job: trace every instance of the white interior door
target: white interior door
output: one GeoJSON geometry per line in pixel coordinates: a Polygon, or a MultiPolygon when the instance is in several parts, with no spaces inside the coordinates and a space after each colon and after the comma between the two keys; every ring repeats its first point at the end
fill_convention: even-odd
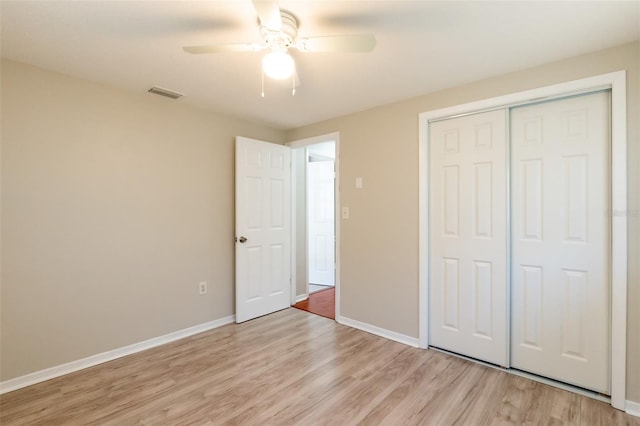
{"type": "Polygon", "coordinates": [[[312,284],[334,286],[335,276],[335,240],[334,217],[334,182],[335,176],[333,159],[311,156],[307,163],[308,231],[309,238],[308,243],[308,268],[309,273],[308,282],[312,284]]]}
{"type": "Polygon", "coordinates": [[[610,211],[609,94],[602,92],[513,109],[511,118],[513,211],[512,232],[512,365],[516,368],[605,393],[610,391],[609,368],[610,294],[609,290],[610,250],[610,211]]]}
{"type": "Polygon", "coordinates": [[[436,122],[430,125],[430,230],[430,346],[439,347],[506,367],[508,361],[507,330],[508,301],[507,296],[506,181],[506,110],[499,110],[436,122]]]}
{"type": "Polygon", "coordinates": [[[290,205],[291,201],[290,182],[291,178],[290,147],[245,138],[237,136],[236,141],[236,322],[241,322],[289,307],[290,299],[290,252],[291,248],[290,233],[290,205]]]}

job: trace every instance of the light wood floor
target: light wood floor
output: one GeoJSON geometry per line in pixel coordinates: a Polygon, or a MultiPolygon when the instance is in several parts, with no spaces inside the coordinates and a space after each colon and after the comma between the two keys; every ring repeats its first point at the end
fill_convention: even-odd
{"type": "Polygon", "coordinates": [[[0,400],[0,421],[1,425],[216,425],[221,424],[260,425],[264,424],[303,425],[399,424],[444,425],[523,424],[640,425],[640,418],[629,416],[601,402],[434,351],[416,349],[340,325],[331,320],[294,309],[289,309],[239,325],[230,325],[62,377],[3,395],[0,400]]]}

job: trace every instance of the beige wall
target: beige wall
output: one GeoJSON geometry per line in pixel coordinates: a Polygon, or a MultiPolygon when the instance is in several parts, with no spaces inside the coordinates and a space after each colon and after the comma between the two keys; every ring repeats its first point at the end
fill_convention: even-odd
{"type": "Polygon", "coordinates": [[[239,135],[283,143],[283,132],[231,118],[227,118],[146,93],[124,92],[10,61],[3,61],[1,87],[2,186],[1,355],[1,381],[234,314],[234,136],[239,135]],[[208,295],[200,296],[196,288],[199,281],[208,281],[208,295]]]}
{"type": "MultiPolygon", "coordinates": [[[[629,266],[628,271],[628,332],[627,399],[640,402],[640,166],[640,75],[640,43],[635,43],[473,83],[293,130],[287,133],[287,140],[295,140],[336,131],[340,132],[340,204],[350,208],[351,219],[341,221],[341,315],[413,337],[418,337],[418,114],[424,112],[547,85],[620,70],[627,69],[628,119],[629,266]],[[355,191],[354,180],[357,175],[364,178],[364,189],[355,191]]],[[[424,77],[429,78],[427,68],[424,77]]]]}

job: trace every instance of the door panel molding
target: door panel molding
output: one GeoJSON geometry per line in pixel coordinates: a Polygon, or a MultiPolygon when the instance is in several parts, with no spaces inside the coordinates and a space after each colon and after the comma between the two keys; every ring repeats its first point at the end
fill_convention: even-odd
{"type": "MultiPolygon", "coordinates": [[[[627,178],[626,71],[618,71],[610,73],[514,93],[506,95],[426,112],[419,114],[419,316],[419,343],[422,348],[428,348],[429,312],[429,289],[428,285],[429,269],[429,192],[430,188],[429,175],[429,123],[456,116],[521,105],[607,89],[611,89],[611,196],[612,200],[611,225],[611,249],[612,253],[610,278],[611,283],[611,403],[613,407],[625,410],[626,384],[627,275],[627,178]]],[[[532,128],[531,139],[535,139],[535,128],[532,128]]]]}

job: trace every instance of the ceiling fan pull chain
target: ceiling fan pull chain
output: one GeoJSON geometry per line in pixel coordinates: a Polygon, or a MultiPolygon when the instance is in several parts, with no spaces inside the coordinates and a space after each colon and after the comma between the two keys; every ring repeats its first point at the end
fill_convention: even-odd
{"type": "Polygon", "coordinates": [[[292,96],[295,96],[295,85],[296,75],[295,71],[292,75],[292,96]]]}
{"type": "Polygon", "coordinates": [[[261,74],[261,95],[264,99],[265,96],[264,89],[264,72],[262,69],[261,74]]]}

